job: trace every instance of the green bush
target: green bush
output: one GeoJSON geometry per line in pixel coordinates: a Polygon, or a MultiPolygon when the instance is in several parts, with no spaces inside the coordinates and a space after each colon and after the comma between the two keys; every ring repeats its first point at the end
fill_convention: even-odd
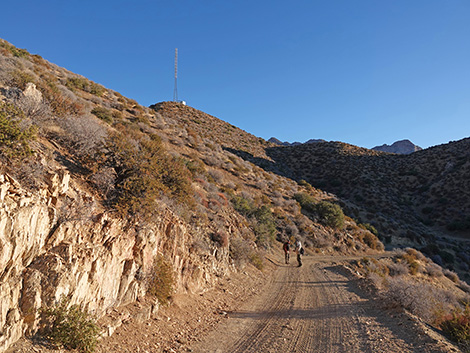
{"type": "Polygon", "coordinates": [[[110,124],[112,124],[113,120],[113,116],[112,111],[103,107],[96,107],[90,112],[94,115],[100,119],[110,124]]]}
{"type": "Polygon", "coordinates": [[[310,195],[306,193],[297,193],[294,195],[294,199],[300,204],[301,208],[309,212],[316,212],[316,201],[313,196],[310,195]]]}
{"type": "Polygon", "coordinates": [[[54,306],[43,309],[41,312],[46,327],[44,331],[46,337],[55,344],[63,345],[66,349],[77,349],[82,352],[88,353],[94,351],[100,331],[94,319],[77,305],[69,306],[69,300],[63,297],[59,303],[54,306]]]}
{"type": "Polygon", "coordinates": [[[234,209],[244,216],[249,218],[252,222],[257,244],[268,248],[275,239],[276,231],[276,225],[273,213],[268,206],[264,205],[256,207],[253,201],[242,197],[243,196],[233,196],[232,201],[234,209]]]}
{"type": "Polygon", "coordinates": [[[29,156],[34,153],[29,144],[31,141],[35,139],[35,135],[36,129],[32,126],[23,130],[19,125],[24,117],[23,111],[8,103],[0,102],[0,154],[9,158],[21,158],[29,156]]]}
{"type": "Polygon", "coordinates": [[[316,211],[320,217],[323,224],[330,227],[340,229],[344,227],[344,214],[340,206],[326,201],[320,201],[316,206],[316,211]]]}
{"type": "Polygon", "coordinates": [[[275,240],[276,230],[276,226],[273,214],[268,206],[264,205],[254,210],[253,216],[256,220],[256,224],[254,225],[254,229],[256,237],[257,244],[265,247],[269,247],[271,243],[275,240]]]}
{"type": "Polygon", "coordinates": [[[158,255],[155,259],[153,270],[149,277],[148,284],[148,293],[154,296],[158,299],[159,303],[163,305],[167,305],[173,293],[175,285],[175,281],[174,272],[172,267],[170,263],[166,261],[162,255],[158,255]]]}
{"type": "Polygon", "coordinates": [[[232,204],[235,210],[237,211],[241,214],[245,216],[251,216],[255,208],[253,201],[242,197],[242,196],[235,195],[232,199],[232,204]]]}

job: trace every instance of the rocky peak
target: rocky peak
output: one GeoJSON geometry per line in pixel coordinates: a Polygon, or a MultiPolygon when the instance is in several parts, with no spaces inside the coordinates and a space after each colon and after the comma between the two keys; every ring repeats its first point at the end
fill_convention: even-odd
{"type": "Polygon", "coordinates": [[[409,154],[417,151],[422,150],[422,148],[414,144],[410,141],[406,139],[404,140],[397,141],[390,145],[384,144],[380,146],[373,147],[372,149],[374,150],[392,153],[401,154],[409,154]]]}

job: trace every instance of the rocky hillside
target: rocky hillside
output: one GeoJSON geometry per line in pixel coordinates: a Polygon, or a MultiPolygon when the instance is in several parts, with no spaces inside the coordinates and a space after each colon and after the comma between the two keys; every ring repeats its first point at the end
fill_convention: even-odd
{"type": "Polygon", "coordinates": [[[470,236],[470,149],[470,138],[434,147],[408,155],[394,155],[337,142],[271,148],[266,152],[273,161],[273,166],[282,165],[282,173],[296,180],[304,180],[316,187],[338,195],[344,202],[344,206],[350,216],[364,222],[369,222],[379,229],[382,239],[387,243],[404,246],[413,245],[427,250],[429,255],[440,255],[438,250],[428,244],[437,244],[445,253],[439,256],[447,258],[451,266],[466,271],[470,252],[467,242],[459,246],[454,238],[461,237],[467,240],[470,236]]]}
{"type": "MultiPolygon", "coordinates": [[[[64,299],[98,318],[105,317],[117,308],[139,300],[143,313],[154,313],[174,293],[202,291],[213,286],[216,281],[248,266],[263,269],[264,254],[281,240],[291,237],[301,238],[308,251],[355,253],[380,251],[383,247],[369,227],[344,216],[336,196],[281,175],[269,153],[274,145],[193,108],[171,102],[156,104],[149,109],[113,91],[0,40],[0,228],[0,352],[24,335],[48,332],[47,309],[64,299]]],[[[104,330],[110,335],[120,320],[110,321],[104,330]]]]}
{"type": "Polygon", "coordinates": [[[377,146],[372,148],[374,150],[392,153],[401,154],[409,154],[417,151],[422,150],[422,148],[412,143],[411,141],[407,140],[400,140],[402,141],[397,141],[390,145],[385,144],[381,146],[377,146]]]}

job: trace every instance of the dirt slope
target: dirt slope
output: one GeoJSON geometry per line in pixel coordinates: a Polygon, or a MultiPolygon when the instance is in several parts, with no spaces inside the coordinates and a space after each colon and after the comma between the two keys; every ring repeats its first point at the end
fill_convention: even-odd
{"type": "Polygon", "coordinates": [[[291,265],[280,265],[271,279],[259,296],[247,303],[240,309],[230,313],[229,318],[200,343],[192,345],[193,352],[207,353],[242,352],[379,352],[446,352],[458,351],[441,337],[431,338],[425,326],[403,313],[393,311],[373,300],[350,279],[343,266],[335,264],[339,261],[346,261],[345,257],[312,257],[304,257],[304,266],[297,269],[291,260],[291,265]]]}

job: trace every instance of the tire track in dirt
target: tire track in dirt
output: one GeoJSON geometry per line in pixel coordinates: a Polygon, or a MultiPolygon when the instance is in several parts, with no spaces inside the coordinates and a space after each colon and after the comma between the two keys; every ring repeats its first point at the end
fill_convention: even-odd
{"type": "Polygon", "coordinates": [[[293,266],[279,265],[272,278],[258,297],[241,307],[238,311],[230,313],[228,319],[220,325],[203,341],[192,347],[192,351],[198,353],[303,352],[348,353],[385,352],[389,353],[408,352],[446,352],[433,345],[429,337],[421,337],[405,322],[397,322],[385,310],[378,308],[376,303],[359,290],[343,270],[341,266],[333,265],[332,261],[346,261],[352,259],[344,257],[316,257],[304,257],[304,267],[298,268],[293,266]]]}

